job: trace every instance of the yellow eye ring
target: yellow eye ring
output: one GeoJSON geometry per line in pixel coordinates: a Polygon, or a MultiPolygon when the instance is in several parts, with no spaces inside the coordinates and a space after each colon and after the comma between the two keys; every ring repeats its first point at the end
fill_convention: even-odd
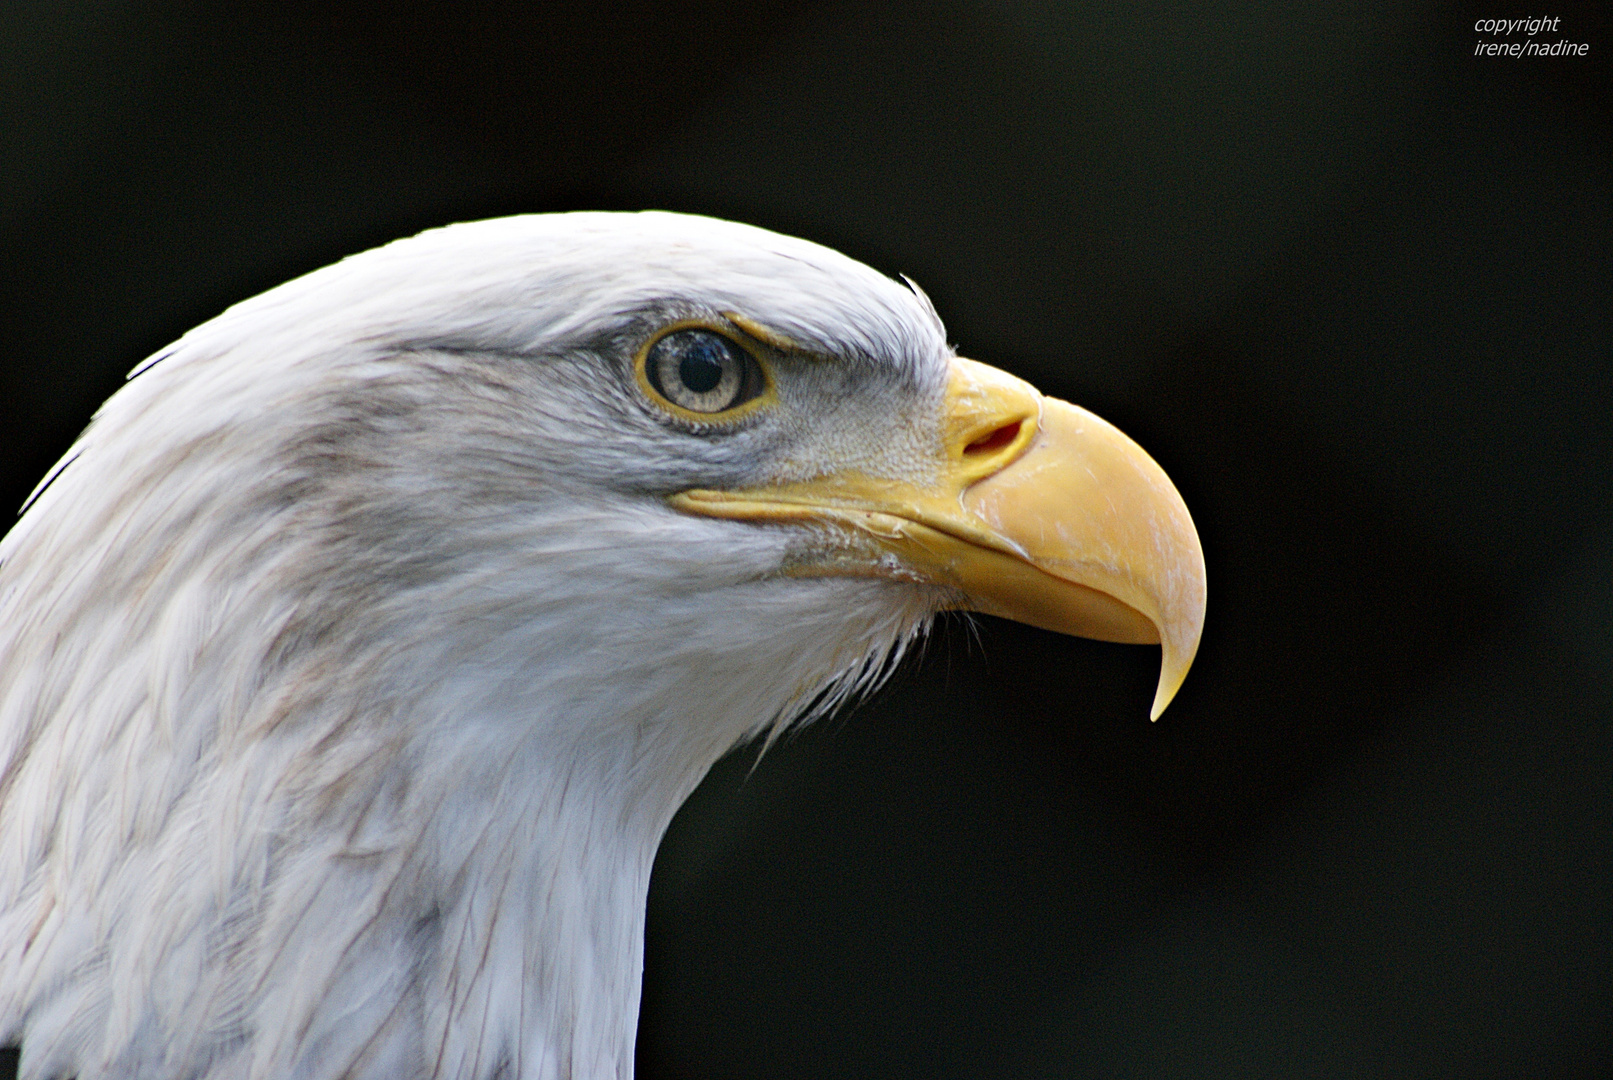
{"type": "Polygon", "coordinates": [[[634,371],[641,390],[662,409],[683,420],[702,424],[730,422],[774,401],[772,380],[754,352],[730,333],[706,322],[689,320],[664,327],[641,348],[635,358],[634,371]]]}

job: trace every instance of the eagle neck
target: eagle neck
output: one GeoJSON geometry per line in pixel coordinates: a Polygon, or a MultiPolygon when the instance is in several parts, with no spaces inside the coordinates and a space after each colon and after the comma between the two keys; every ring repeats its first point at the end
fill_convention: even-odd
{"type": "Polygon", "coordinates": [[[656,849],[677,807],[710,766],[710,760],[680,762],[677,770],[644,761],[644,747],[574,744],[561,751],[537,741],[504,762],[495,793],[470,789],[450,795],[434,818],[443,834],[430,846],[448,857],[430,877],[449,886],[436,904],[440,1016],[440,1072],[480,1080],[505,1077],[527,1080],[632,1080],[643,966],[645,905],[656,849]],[[479,813],[477,804],[503,807],[498,813],[479,813]]]}

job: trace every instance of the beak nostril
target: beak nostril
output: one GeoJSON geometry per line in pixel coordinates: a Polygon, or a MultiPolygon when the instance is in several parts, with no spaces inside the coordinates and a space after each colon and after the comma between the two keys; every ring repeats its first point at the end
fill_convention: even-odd
{"type": "Polygon", "coordinates": [[[1006,424],[969,443],[964,449],[965,454],[972,455],[990,452],[1005,447],[1017,438],[1023,421],[1016,421],[1006,424]]]}

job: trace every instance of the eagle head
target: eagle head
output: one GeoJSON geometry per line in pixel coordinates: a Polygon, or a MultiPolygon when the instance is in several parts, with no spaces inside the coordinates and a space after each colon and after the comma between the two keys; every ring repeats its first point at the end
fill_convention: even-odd
{"type": "Polygon", "coordinates": [[[1187,673],[1202,627],[1205,571],[1190,516],[1160,467],[1115,428],[1002,372],[956,356],[924,294],[818,245],[737,224],[678,214],[533,215],[452,226],[352,257],[233,307],[140,366],[35,494],[0,549],[0,1035],[21,1042],[28,1078],[629,1077],[637,1015],[646,888],[656,847],[674,811],[714,761],[737,743],[832,708],[882,677],[938,611],[976,609],[1065,632],[1163,647],[1156,717],[1187,673]]]}

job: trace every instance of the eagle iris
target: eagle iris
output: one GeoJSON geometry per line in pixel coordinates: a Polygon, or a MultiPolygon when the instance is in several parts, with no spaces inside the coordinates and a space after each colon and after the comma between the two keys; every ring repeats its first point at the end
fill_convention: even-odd
{"type": "Polygon", "coordinates": [[[742,348],[726,336],[709,330],[690,328],[668,333],[653,344],[646,357],[645,375],[653,389],[672,404],[695,413],[718,413],[732,408],[759,395],[764,387],[764,378],[755,360],[742,348]]]}

